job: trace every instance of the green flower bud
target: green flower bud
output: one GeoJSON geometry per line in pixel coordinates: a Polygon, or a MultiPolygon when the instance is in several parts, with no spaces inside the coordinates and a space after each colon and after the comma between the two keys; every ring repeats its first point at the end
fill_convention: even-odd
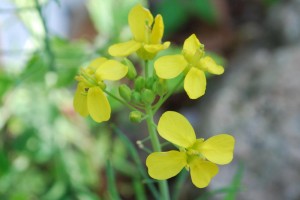
{"type": "Polygon", "coordinates": [[[124,100],[128,102],[131,101],[131,92],[132,94],[131,90],[127,85],[123,84],[119,86],[119,94],[124,100]]]}
{"type": "Polygon", "coordinates": [[[131,122],[138,123],[140,123],[142,121],[142,117],[143,117],[141,112],[139,111],[134,111],[130,112],[130,113],[129,117],[131,122]]]}
{"type": "Polygon", "coordinates": [[[145,86],[145,81],[144,77],[139,76],[139,77],[136,78],[135,83],[135,88],[137,91],[141,91],[145,86]]]}
{"type": "Polygon", "coordinates": [[[153,100],[154,102],[155,96],[155,95],[153,91],[148,89],[144,89],[141,94],[141,98],[142,102],[144,102],[146,104],[152,104],[153,100]]]}
{"type": "Polygon", "coordinates": [[[148,89],[152,89],[153,84],[156,82],[157,78],[155,77],[151,77],[147,79],[145,85],[146,88],[148,89]]]}
{"type": "Polygon", "coordinates": [[[141,96],[139,92],[135,91],[133,91],[132,94],[131,99],[133,103],[141,103],[141,96]]]}
{"type": "Polygon", "coordinates": [[[128,71],[127,75],[126,75],[128,79],[133,80],[137,75],[136,69],[135,68],[133,64],[129,59],[125,58],[124,59],[123,64],[124,64],[128,67],[128,71]]]}
{"type": "Polygon", "coordinates": [[[166,81],[161,81],[157,80],[153,85],[152,89],[153,89],[154,92],[160,96],[164,96],[162,95],[166,94],[167,90],[167,86],[165,82],[166,81]]]}

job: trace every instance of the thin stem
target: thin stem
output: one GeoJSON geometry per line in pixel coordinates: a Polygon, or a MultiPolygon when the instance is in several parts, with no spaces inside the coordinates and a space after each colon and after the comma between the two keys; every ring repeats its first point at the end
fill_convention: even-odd
{"type": "MultiPolygon", "coordinates": [[[[157,135],[156,128],[156,127],[152,125],[155,124],[153,118],[153,112],[151,106],[152,105],[146,105],[146,113],[148,116],[148,118],[146,120],[150,137],[152,146],[154,151],[156,152],[160,152],[161,150],[161,148],[159,140],[157,135]]],[[[164,200],[170,200],[168,185],[166,180],[160,180],[158,183],[161,194],[161,198],[164,200]]]]}
{"type": "Polygon", "coordinates": [[[38,1],[39,0],[35,0],[36,9],[41,19],[43,28],[45,32],[44,42],[45,44],[45,49],[48,55],[49,62],[49,66],[50,70],[55,70],[55,58],[51,44],[50,45],[49,33],[46,21],[42,13],[42,8],[38,1]]]}
{"type": "Polygon", "coordinates": [[[104,89],[103,90],[104,92],[117,101],[131,109],[135,111],[137,111],[141,112],[141,111],[132,106],[126,102],[119,98],[113,94],[104,89]]]}
{"type": "Polygon", "coordinates": [[[149,76],[149,61],[147,60],[145,60],[145,70],[144,68],[145,72],[145,77],[148,78],[149,76]]]}
{"type": "Polygon", "coordinates": [[[153,109],[153,113],[154,115],[157,111],[166,100],[176,91],[183,81],[185,77],[186,76],[182,76],[175,86],[164,96],[161,98],[159,100],[155,106],[154,111],[153,109]]]}

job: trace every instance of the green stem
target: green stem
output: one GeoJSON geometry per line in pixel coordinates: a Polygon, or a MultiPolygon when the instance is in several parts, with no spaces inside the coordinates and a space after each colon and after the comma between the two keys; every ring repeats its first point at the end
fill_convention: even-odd
{"type": "MultiPolygon", "coordinates": [[[[152,105],[146,105],[146,113],[148,116],[148,118],[146,120],[150,137],[151,142],[153,149],[155,152],[159,152],[161,151],[161,147],[160,144],[156,130],[156,128],[154,125],[153,112],[151,106],[152,105]]],[[[164,200],[170,200],[168,185],[166,180],[160,180],[158,183],[161,194],[161,198],[164,200]]]]}
{"type": "Polygon", "coordinates": [[[145,78],[148,78],[149,76],[149,61],[147,60],[145,60],[145,70],[144,68],[145,72],[145,78]]]}
{"type": "Polygon", "coordinates": [[[49,32],[46,21],[42,13],[42,9],[41,5],[40,5],[38,0],[35,0],[35,4],[38,14],[41,19],[42,25],[45,32],[44,42],[45,44],[45,49],[48,55],[49,63],[49,69],[53,71],[55,70],[55,56],[51,45],[49,36],[49,32]]]}
{"type": "Polygon", "coordinates": [[[185,77],[186,76],[182,76],[175,86],[164,96],[161,98],[159,100],[155,106],[154,111],[153,109],[153,113],[154,115],[157,111],[166,100],[176,91],[183,81],[185,77]]]}
{"type": "Polygon", "coordinates": [[[103,90],[104,92],[117,101],[131,109],[135,111],[137,111],[141,112],[141,111],[132,106],[126,102],[122,100],[113,94],[104,89],[103,90]]]}

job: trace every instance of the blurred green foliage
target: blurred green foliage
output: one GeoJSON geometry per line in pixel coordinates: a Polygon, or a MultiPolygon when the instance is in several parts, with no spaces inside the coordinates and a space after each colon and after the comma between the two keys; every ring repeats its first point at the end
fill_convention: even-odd
{"type": "Polygon", "coordinates": [[[217,11],[214,4],[211,0],[192,0],[188,1],[176,0],[163,0],[158,2],[155,8],[156,8],[155,13],[159,13],[163,16],[165,27],[165,34],[168,35],[177,31],[183,24],[188,22],[191,17],[196,17],[202,20],[207,23],[212,24],[217,21],[217,11]]]}

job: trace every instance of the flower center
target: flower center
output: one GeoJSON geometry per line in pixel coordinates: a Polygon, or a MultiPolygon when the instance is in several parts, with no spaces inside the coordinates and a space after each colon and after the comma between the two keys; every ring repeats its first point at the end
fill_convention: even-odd
{"type": "Polygon", "coordinates": [[[99,86],[101,89],[105,89],[106,86],[102,80],[98,81],[95,76],[90,69],[81,69],[80,72],[79,76],[76,77],[76,80],[80,81],[78,82],[82,82],[86,83],[87,87],[86,89],[85,87],[85,91],[87,92],[89,87],[95,86],[99,86]]]}
{"type": "Polygon", "coordinates": [[[196,67],[199,61],[204,55],[205,51],[204,53],[204,45],[200,46],[200,48],[196,50],[191,60],[191,64],[196,67]]]}

